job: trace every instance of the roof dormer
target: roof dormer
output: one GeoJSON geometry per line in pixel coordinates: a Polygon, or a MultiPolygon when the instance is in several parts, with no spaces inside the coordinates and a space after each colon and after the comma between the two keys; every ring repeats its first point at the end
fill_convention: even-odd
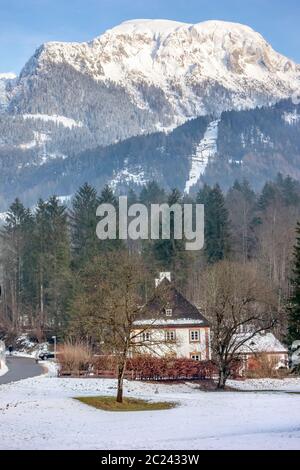
{"type": "Polygon", "coordinates": [[[159,275],[159,277],[155,279],[155,287],[157,288],[165,278],[166,279],[170,282],[171,282],[171,272],[160,272],[159,275]]]}

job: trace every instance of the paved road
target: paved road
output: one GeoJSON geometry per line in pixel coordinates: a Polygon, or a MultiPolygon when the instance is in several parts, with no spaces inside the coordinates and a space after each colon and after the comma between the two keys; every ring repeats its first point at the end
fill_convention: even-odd
{"type": "Polygon", "coordinates": [[[9,371],[5,375],[0,377],[0,385],[18,381],[24,379],[37,376],[43,374],[44,370],[40,365],[36,364],[34,360],[29,358],[17,357],[12,356],[12,357],[7,356],[7,364],[9,371]]]}

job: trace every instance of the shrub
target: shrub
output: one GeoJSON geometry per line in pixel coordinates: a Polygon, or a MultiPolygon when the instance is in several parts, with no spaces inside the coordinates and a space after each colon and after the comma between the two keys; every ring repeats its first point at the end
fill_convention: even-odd
{"type": "Polygon", "coordinates": [[[141,355],[130,359],[127,364],[127,372],[131,373],[133,378],[143,380],[165,380],[196,379],[211,379],[215,372],[215,367],[211,361],[203,361],[199,362],[184,358],[162,357],[155,357],[148,355],[141,355]]]}
{"type": "MultiPolygon", "coordinates": [[[[211,379],[216,372],[216,368],[211,361],[203,361],[199,362],[183,358],[175,358],[170,356],[162,357],[157,357],[149,355],[139,355],[127,360],[126,377],[138,380],[171,380],[194,379],[211,379]]],[[[116,357],[112,355],[92,355],[90,350],[82,343],[71,343],[69,342],[62,345],[59,349],[58,360],[61,366],[61,372],[67,371],[73,373],[78,373],[78,371],[93,371],[95,375],[103,373],[115,374],[117,365],[116,357]]]]}
{"type": "Polygon", "coordinates": [[[115,356],[111,355],[98,355],[100,356],[95,355],[92,359],[92,365],[93,369],[95,372],[104,371],[110,371],[112,372],[116,370],[116,360],[115,356]]]}
{"type": "Polygon", "coordinates": [[[69,341],[59,346],[58,351],[57,358],[62,370],[67,370],[71,372],[76,372],[80,370],[88,370],[92,361],[92,354],[88,346],[81,342],[74,342],[69,341]]]}
{"type": "Polygon", "coordinates": [[[256,355],[249,364],[249,368],[246,372],[246,376],[249,378],[279,378],[284,376],[288,374],[288,369],[277,369],[278,362],[278,358],[269,355],[265,353],[261,353],[256,355]]]}

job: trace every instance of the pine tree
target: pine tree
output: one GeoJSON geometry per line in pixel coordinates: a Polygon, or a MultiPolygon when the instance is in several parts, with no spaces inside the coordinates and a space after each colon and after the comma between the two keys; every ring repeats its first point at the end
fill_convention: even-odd
{"type": "Polygon", "coordinates": [[[48,285],[45,293],[47,302],[47,314],[52,327],[58,332],[64,326],[66,319],[66,308],[70,285],[70,246],[66,207],[59,204],[58,199],[54,196],[49,199],[46,206],[47,212],[47,219],[48,241],[46,249],[46,253],[48,262],[47,271],[47,279],[48,285]]]}
{"type": "Polygon", "coordinates": [[[23,204],[17,198],[10,207],[4,228],[1,233],[4,246],[1,258],[4,273],[3,286],[3,293],[5,308],[7,314],[7,318],[13,328],[17,331],[23,326],[35,327],[35,320],[37,308],[37,285],[36,281],[37,271],[37,261],[38,249],[35,238],[35,220],[33,215],[29,209],[24,208],[23,204]]]}
{"type": "Polygon", "coordinates": [[[99,199],[99,204],[107,203],[111,204],[116,207],[117,207],[117,200],[114,194],[112,189],[109,185],[105,185],[102,191],[101,192],[99,199]]]}
{"type": "Polygon", "coordinates": [[[251,255],[255,248],[255,244],[256,240],[254,230],[253,231],[255,220],[254,222],[256,202],[256,196],[254,192],[251,188],[247,180],[243,180],[242,184],[236,180],[232,188],[230,188],[226,196],[226,203],[229,213],[231,225],[231,242],[232,248],[236,255],[244,262],[250,259],[251,255]]]}
{"type": "Polygon", "coordinates": [[[232,185],[232,190],[238,191],[240,192],[242,191],[242,187],[239,181],[239,180],[236,179],[234,182],[233,187],[232,185]]]}
{"type": "Polygon", "coordinates": [[[26,218],[24,220],[22,225],[23,241],[24,239],[22,262],[22,312],[26,319],[26,325],[33,326],[35,322],[37,300],[36,302],[36,258],[37,254],[35,240],[35,219],[31,211],[27,210],[26,218]]]}
{"type": "Polygon", "coordinates": [[[298,222],[296,231],[297,237],[295,246],[294,251],[294,263],[292,284],[293,288],[293,293],[291,299],[290,298],[289,315],[288,338],[290,343],[296,340],[300,340],[300,222],[298,222]]]}
{"type": "Polygon", "coordinates": [[[154,181],[151,181],[145,185],[141,191],[140,195],[140,199],[139,197],[141,203],[146,205],[155,204],[161,204],[166,201],[166,194],[164,190],[165,189],[160,188],[158,184],[154,181]]]}
{"type": "Polygon", "coordinates": [[[128,208],[131,205],[138,203],[138,197],[134,190],[131,188],[130,188],[127,195],[128,204],[128,208]]]}
{"type": "Polygon", "coordinates": [[[222,260],[228,255],[230,248],[230,243],[229,220],[228,212],[225,206],[225,202],[223,194],[218,184],[213,188],[206,187],[198,193],[197,202],[204,204],[205,212],[205,225],[204,229],[205,233],[205,242],[204,251],[207,262],[212,263],[222,260]]]}
{"type": "Polygon", "coordinates": [[[46,327],[52,327],[57,332],[64,322],[65,318],[66,305],[70,280],[70,244],[67,215],[65,206],[60,205],[58,200],[55,196],[50,198],[47,202],[40,200],[38,203],[35,215],[34,242],[34,250],[35,258],[31,261],[35,264],[36,308],[38,314],[36,320],[38,325],[42,330],[46,327]]]}
{"type": "MultiPolygon", "coordinates": [[[[170,212],[170,239],[161,239],[157,240],[152,243],[152,253],[158,270],[170,270],[177,283],[182,286],[187,282],[187,271],[191,261],[191,253],[185,250],[185,244],[184,233],[182,239],[175,239],[175,224],[174,213],[170,212]]],[[[177,189],[173,189],[168,197],[168,204],[170,208],[175,204],[181,204],[183,213],[182,197],[180,193],[177,189]]]]}
{"type": "Polygon", "coordinates": [[[280,188],[281,189],[282,197],[283,201],[286,206],[288,206],[292,205],[297,206],[299,205],[300,197],[298,187],[298,183],[289,176],[288,176],[282,180],[280,188]]]}
{"type": "Polygon", "coordinates": [[[4,267],[4,284],[5,294],[8,301],[7,305],[9,313],[9,319],[13,328],[17,330],[21,322],[22,310],[23,281],[24,267],[24,257],[26,242],[24,234],[24,227],[30,215],[30,211],[26,209],[19,199],[17,198],[10,207],[8,211],[3,231],[1,233],[4,242],[4,246],[2,262],[4,267]]]}
{"type": "Polygon", "coordinates": [[[72,209],[70,214],[71,226],[72,251],[74,255],[74,263],[77,267],[89,261],[97,252],[98,240],[96,236],[96,224],[97,226],[96,211],[99,204],[96,190],[91,186],[86,183],[82,186],[81,186],[75,195],[72,202],[72,209]]]}
{"type": "Polygon", "coordinates": [[[210,186],[206,184],[204,184],[203,188],[200,189],[197,195],[196,200],[198,204],[202,204],[205,206],[207,203],[211,190],[210,186]]]}
{"type": "Polygon", "coordinates": [[[240,186],[240,191],[243,195],[246,201],[250,204],[254,204],[256,197],[255,193],[251,187],[248,180],[244,178],[240,186]]]}
{"type": "MultiPolygon", "coordinates": [[[[163,267],[162,268],[174,270],[175,266],[175,260],[184,249],[184,245],[182,240],[174,240],[174,215],[171,211],[170,218],[170,239],[161,239],[154,242],[153,247],[154,255],[159,264],[163,267]]],[[[170,207],[181,202],[181,195],[178,190],[174,189],[170,194],[168,198],[168,204],[170,207]]]]}
{"type": "Polygon", "coordinates": [[[100,194],[98,201],[99,204],[110,204],[115,207],[116,211],[117,218],[116,229],[117,234],[116,239],[99,240],[97,239],[98,252],[107,252],[124,248],[124,244],[119,238],[119,218],[118,216],[119,212],[119,208],[118,201],[113,191],[109,185],[105,185],[103,189],[100,194]]]}
{"type": "Polygon", "coordinates": [[[274,183],[267,182],[264,186],[262,190],[261,194],[258,200],[258,209],[261,211],[265,211],[271,204],[275,202],[278,196],[278,191],[274,183]]]}

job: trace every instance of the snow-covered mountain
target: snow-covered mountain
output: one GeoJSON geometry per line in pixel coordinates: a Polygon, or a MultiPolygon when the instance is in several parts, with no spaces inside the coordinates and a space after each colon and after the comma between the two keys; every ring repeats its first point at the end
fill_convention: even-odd
{"type": "MultiPolygon", "coordinates": [[[[91,42],[82,44],[53,42],[43,45],[30,60],[23,69],[16,92],[16,98],[25,93],[28,82],[35,75],[39,76],[46,72],[51,73],[51,68],[60,65],[70,66],[79,73],[100,83],[114,83],[123,88],[137,107],[151,111],[155,103],[145,92],[142,86],[160,90],[172,113],[169,117],[175,126],[188,118],[209,113],[219,114],[226,109],[238,109],[254,107],[288,97],[300,88],[300,67],[290,60],[274,51],[261,35],[246,26],[218,21],[209,21],[193,25],[162,20],[134,20],[122,24],[108,31],[91,42]]],[[[159,124],[164,125],[164,118],[159,124]]]]}
{"type": "Polygon", "coordinates": [[[16,79],[16,75],[13,73],[0,73],[0,113],[4,111],[7,108],[10,98],[11,89],[13,88],[16,79]]]}
{"type": "MultiPolygon", "coordinates": [[[[95,149],[109,147],[121,153],[120,160],[124,158],[123,167],[106,161],[108,180],[116,187],[129,181],[138,182],[155,176],[155,169],[151,172],[151,161],[139,161],[133,170],[126,163],[127,146],[131,138],[144,135],[145,139],[138,145],[149,145],[147,135],[161,132],[167,135],[186,123],[193,119],[203,118],[203,127],[192,148],[184,153],[184,173],[178,176],[182,190],[189,191],[198,183],[211,160],[221,156],[216,140],[225,142],[223,114],[231,111],[241,113],[246,110],[272,106],[282,100],[300,97],[300,66],[272,49],[262,36],[247,26],[219,21],[209,21],[196,24],[187,24],[164,20],[133,20],[121,24],[88,43],[67,43],[53,42],[42,45],[28,61],[18,78],[11,75],[0,75],[0,168],[2,181],[9,186],[25,175],[30,186],[30,178],[36,171],[48,175],[48,183],[44,181],[43,189],[51,191],[55,186],[50,168],[64,167],[65,180],[73,173],[72,164],[95,149]]],[[[298,108],[288,108],[280,121],[284,127],[283,136],[289,125],[298,129],[298,108]]],[[[253,149],[262,137],[253,131],[253,149]]],[[[231,161],[239,161],[239,153],[232,150],[231,161]]],[[[150,160],[156,149],[149,153],[150,160]]],[[[176,145],[186,145],[183,140],[176,145]]],[[[228,142],[234,138],[230,134],[228,142]]],[[[72,188],[65,189],[70,193],[72,188]]]]}
{"type": "Polygon", "coordinates": [[[237,110],[272,104],[281,99],[290,97],[300,89],[300,67],[291,60],[274,51],[261,35],[246,26],[218,21],[209,21],[196,24],[188,24],[162,20],[133,20],[121,24],[88,43],[68,43],[52,42],[42,45],[24,67],[13,91],[9,106],[9,114],[16,115],[61,116],[83,124],[81,131],[82,148],[87,146],[84,140],[85,128],[87,139],[91,141],[90,145],[109,144],[134,135],[145,134],[159,130],[170,130],[189,119],[208,114],[218,117],[225,110],[237,110]]]}

